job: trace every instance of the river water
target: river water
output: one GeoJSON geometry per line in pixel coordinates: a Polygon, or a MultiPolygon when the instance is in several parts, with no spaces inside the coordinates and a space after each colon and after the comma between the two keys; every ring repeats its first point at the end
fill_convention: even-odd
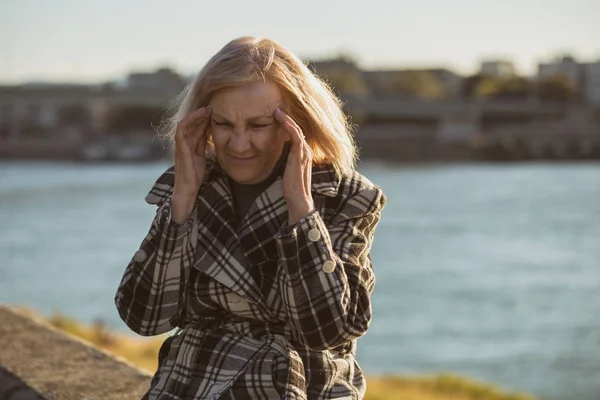
{"type": "MultiPolygon", "coordinates": [[[[417,166],[397,166],[380,163],[364,163],[358,169],[385,190],[389,200],[376,233],[372,256],[378,282],[373,297],[374,318],[368,334],[359,340],[358,361],[367,373],[427,374],[447,371],[462,374],[509,389],[522,390],[550,399],[598,400],[600,396],[600,164],[468,164],[417,166]]],[[[0,302],[30,306],[47,315],[57,310],[88,323],[100,318],[111,328],[128,331],[116,313],[112,298],[125,267],[147,231],[155,210],[144,202],[144,196],[158,175],[168,166],[164,163],[130,164],[15,163],[3,162],[0,167],[0,302]]]]}

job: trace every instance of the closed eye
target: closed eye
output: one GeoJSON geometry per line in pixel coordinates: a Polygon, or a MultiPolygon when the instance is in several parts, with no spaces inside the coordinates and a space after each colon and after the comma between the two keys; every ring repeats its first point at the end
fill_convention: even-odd
{"type": "MultiPolygon", "coordinates": [[[[225,121],[218,121],[214,119],[213,118],[213,123],[217,126],[229,127],[233,127],[234,125],[233,123],[225,121]]],[[[271,123],[267,123],[265,124],[249,124],[250,128],[255,129],[260,129],[265,128],[273,124],[271,123]]]]}
{"type": "Polygon", "coordinates": [[[213,123],[214,121],[215,125],[220,126],[232,126],[234,125],[228,122],[220,122],[213,119],[213,123]]]}
{"type": "Polygon", "coordinates": [[[255,129],[259,129],[267,127],[271,125],[273,123],[269,123],[265,124],[252,124],[251,127],[255,129]]]}

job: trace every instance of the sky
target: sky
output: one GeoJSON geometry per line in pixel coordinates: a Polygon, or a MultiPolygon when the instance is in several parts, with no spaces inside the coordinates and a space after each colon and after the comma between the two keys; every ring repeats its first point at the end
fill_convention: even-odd
{"type": "Polygon", "coordinates": [[[131,71],[151,71],[161,67],[169,67],[187,75],[197,72],[212,55],[233,38],[249,35],[272,38],[303,58],[327,58],[341,53],[350,55],[364,68],[399,68],[444,67],[464,74],[476,72],[482,59],[511,59],[521,74],[533,74],[538,63],[568,53],[583,61],[600,60],[600,0],[373,0],[365,1],[303,0],[299,2],[232,0],[0,0],[0,83],[15,84],[31,81],[92,83],[120,79],[131,71]]]}

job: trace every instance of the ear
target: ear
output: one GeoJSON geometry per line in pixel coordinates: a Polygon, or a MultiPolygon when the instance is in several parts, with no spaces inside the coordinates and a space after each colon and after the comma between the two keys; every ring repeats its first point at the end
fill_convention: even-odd
{"type": "Polygon", "coordinates": [[[207,153],[211,153],[214,154],[215,152],[215,148],[211,130],[211,123],[209,122],[205,130],[205,134],[207,139],[207,145],[206,149],[207,153]]]}
{"type": "Polygon", "coordinates": [[[211,142],[209,143],[207,143],[207,145],[206,150],[207,154],[216,154],[215,148],[213,143],[211,142]]]}

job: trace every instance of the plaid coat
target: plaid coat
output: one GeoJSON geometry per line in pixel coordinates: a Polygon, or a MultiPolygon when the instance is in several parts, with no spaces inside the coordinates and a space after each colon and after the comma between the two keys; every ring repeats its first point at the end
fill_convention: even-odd
{"type": "Polygon", "coordinates": [[[116,306],[123,321],[134,331],[142,335],[155,335],[178,329],[154,376],[147,396],[151,399],[362,399],[366,389],[366,381],[355,359],[356,339],[365,334],[371,321],[371,295],[375,282],[370,253],[374,232],[387,198],[381,189],[356,172],[342,176],[331,167],[313,167],[312,190],[316,210],[293,226],[287,226],[287,203],[283,197],[281,176],[259,196],[241,221],[236,220],[232,196],[225,173],[214,160],[209,160],[205,180],[201,187],[190,219],[183,226],[170,221],[170,200],[174,183],[173,166],[160,176],[146,197],[148,203],[159,206],[149,231],[127,267],[115,297],[116,306]]]}

